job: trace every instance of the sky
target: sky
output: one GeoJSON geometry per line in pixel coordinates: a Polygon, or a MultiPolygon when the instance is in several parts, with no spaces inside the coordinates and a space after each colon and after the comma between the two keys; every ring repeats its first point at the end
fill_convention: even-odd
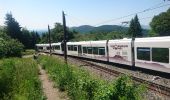
{"type": "MultiPolygon", "coordinates": [[[[135,13],[146,10],[146,9],[151,8],[158,7],[164,5],[170,4],[170,1],[166,0],[114,0],[0,0],[0,26],[4,25],[6,12],[7,13],[12,12],[13,17],[18,21],[21,26],[21,27],[25,27],[30,30],[34,30],[47,29],[48,23],[52,29],[54,27],[54,23],[58,22],[62,23],[62,11],[64,11],[66,15],[66,25],[70,27],[74,26],[87,25],[97,26],[104,25],[122,25],[121,23],[125,21],[130,21],[135,15],[135,13]],[[127,17],[119,19],[116,18],[118,18],[129,15],[130,14],[134,14],[134,15],[127,17]]],[[[148,11],[142,13],[138,13],[139,20],[142,25],[149,25],[149,24],[154,16],[159,14],[159,13],[167,11],[168,8],[170,8],[170,5],[148,11]]]]}

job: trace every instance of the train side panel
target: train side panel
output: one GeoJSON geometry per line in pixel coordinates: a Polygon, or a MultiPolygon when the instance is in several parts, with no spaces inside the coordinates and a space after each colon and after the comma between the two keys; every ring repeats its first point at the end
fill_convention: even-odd
{"type": "Polygon", "coordinates": [[[63,54],[61,43],[53,43],[51,44],[52,48],[52,53],[59,54],[63,54]]]}
{"type": "Polygon", "coordinates": [[[170,73],[170,37],[154,37],[152,38],[136,38],[135,43],[135,64],[137,67],[141,67],[142,68],[154,70],[163,72],[170,73]]]}
{"type": "Polygon", "coordinates": [[[108,44],[109,58],[109,62],[117,63],[122,64],[128,65],[132,66],[132,52],[131,54],[132,50],[131,43],[131,39],[123,39],[119,40],[109,40],[108,44]]]}
{"type": "Polygon", "coordinates": [[[82,56],[85,57],[98,60],[107,61],[107,55],[106,44],[106,40],[103,40],[99,41],[92,41],[85,43],[87,44],[82,45],[82,56]]]}
{"type": "Polygon", "coordinates": [[[81,50],[81,46],[83,42],[67,42],[67,54],[73,56],[81,56],[82,52],[81,50]]]}

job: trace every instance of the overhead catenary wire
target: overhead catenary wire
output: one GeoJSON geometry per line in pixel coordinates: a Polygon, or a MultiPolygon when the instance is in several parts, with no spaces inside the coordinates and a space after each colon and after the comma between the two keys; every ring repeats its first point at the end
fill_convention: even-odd
{"type": "Polygon", "coordinates": [[[114,19],[107,20],[96,24],[94,26],[97,26],[102,24],[104,24],[109,22],[113,22],[113,21],[119,20],[127,17],[129,17],[136,14],[141,14],[141,13],[147,12],[152,10],[158,9],[158,8],[166,7],[166,6],[169,6],[170,4],[164,4],[164,5],[161,5],[162,3],[159,4],[159,6],[156,7],[154,6],[154,7],[151,7],[144,10],[134,13],[128,15],[122,16],[122,17],[114,18],[114,19]],[[160,5],[161,5],[161,6],[160,5]]]}
{"type": "Polygon", "coordinates": [[[72,19],[77,20],[77,22],[82,22],[87,24],[88,26],[89,21],[85,20],[86,19],[81,19],[71,15],[66,15],[72,19]]]}
{"type": "MultiPolygon", "coordinates": [[[[99,25],[100,25],[111,22],[126,18],[136,14],[139,14],[153,10],[164,7],[169,6],[170,4],[164,4],[165,2],[164,3],[160,3],[153,6],[149,8],[145,9],[141,11],[139,11],[135,13],[130,14],[120,17],[108,20],[98,23],[92,26],[97,27],[99,25]]],[[[89,23],[89,22],[84,20],[83,18],[83,20],[79,18],[73,17],[75,16],[69,15],[67,13],[67,17],[71,17],[68,19],[73,20],[71,22],[75,23],[73,24],[78,24],[78,22],[81,22],[86,23],[86,24],[83,25],[90,25],[88,24],[87,23],[89,23]]],[[[141,18],[138,20],[144,20],[149,18],[153,18],[151,17],[147,17],[145,18],[141,18]]]]}

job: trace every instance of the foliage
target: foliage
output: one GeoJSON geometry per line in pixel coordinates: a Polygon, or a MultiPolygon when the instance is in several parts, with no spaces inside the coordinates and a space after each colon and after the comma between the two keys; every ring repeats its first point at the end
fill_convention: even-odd
{"type": "Polygon", "coordinates": [[[48,72],[50,76],[56,84],[61,91],[63,91],[67,90],[69,95],[71,99],[76,100],[113,100],[111,99],[118,100],[138,100],[143,99],[142,95],[145,91],[145,87],[142,86],[144,85],[138,85],[134,83],[133,82],[128,76],[122,76],[115,81],[113,82],[107,82],[103,80],[93,77],[86,71],[80,68],[76,67],[72,65],[66,65],[63,60],[48,56],[40,56],[38,60],[38,61],[48,72]]]}
{"type": "Polygon", "coordinates": [[[10,56],[15,57],[21,57],[21,53],[23,50],[23,45],[21,43],[14,39],[12,39],[5,34],[4,32],[0,32],[0,58],[5,57],[12,57],[10,56]]]}
{"type": "Polygon", "coordinates": [[[40,37],[38,33],[33,31],[31,32],[26,29],[27,28],[22,28],[22,36],[23,34],[22,38],[22,42],[25,47],[25,49],[34,49],[36,42],[37,44],[40,40],[40,37]]]}
{"type": "Polygon", "coordinates": [[[10,59],[4,59],[0,60],[0,91],[0,99],[3,100],[41,100],[43,99],[43,95],[41,87],[41,85],[40,81],[38,77],[38,68],[36,62],[32,60],[27,58],[27,59],[16,58],[12,58],[10,59]]]}
{"type": "Polygon", "coordinates": [[[5,25],[6,25],[5,29],[5,33],[8,33],[6,34],[12,38],[12,39],[16,39],[24,45],[26,49],[32,49],[36,46],[34,45],[40,41],[40,37],[38,33],[33,31],[31,32],[26,29],[27,28],[22,28],[22,31],[20,26],[19,24],[12,15],[11,13],[7,13],[6,16],[5,20],[6,18],[5,25]]]}
{"type": "MultiPolygon", "coordinates": [[[[53,29],[51,29],[51,41],[54,42],[62,42],[64,37],[63,25],[60,24],[62,23],[55,23],[55,25],[53,29]]],[[[48,43],[49,39],[48,41],[49,34],[47,33],[49,32],[45,33],[42,35],[41,43],[48,43]]],[[[73,31],[69,31],[68,27],[67,29],[67,37],[66,37],[68,41],[71,39],[75,38],[73,37],[75,32],[73,31]]]]}
{"type": "Polygon", "coordinates": [[[80,33],[83,34],[89,33],[92,32],[98,33],[101,32],[107,32],[107,33],[115,31],[116,32],[125,32],[129,29],[127,27],[123,27],[116,25],[103,25],[96,27],[88,25],[81,25],[83,26],[75,27],[71,27],[70,30],[75,30],[80,33]]]}
{"type": "Polygon", "coordinates": [[[22,56],[23,46],[21,43],[16,40],[12,39],[10,41],[6,42],[5,46],[6,50],[6,57],[21,57],[22,56]]]}
{"type": "Polygon", "coordinates": [[[125,33],[121,32],[108,32],[110,33],[104,32],[96,32],[98,33],[94,32],[92,32],[88,34],[81,34],[79,33],[75,34],[74,38],[75,36],[75,38],[70,41],[84,41],[93,40],[91,41],[96,40],[102,40],[117,39],[122,39],[124,37],[128,37],[125,33]]]}
{"type": "Polygon", "coordinates": [[[159,34],[159,36],[169,36],[170,34],[170,7],[167,11],[167,12],[160,13],[159,15],[155,16],[154,17],[151,22],[150,25],[152,29],[155,33],[159,34]]]}
{"type": "Polygon", "coordinates": [[[143,36],[142,31],[142,29],[137,15],[136,14],[135,18],[130,21],[130,26],[128,32],[128,34],[132,37],[142,37],[143,36]]]}
{"type": "Polygon", "coordinates": [[[25,50],[23,53],[22,51],[22,55],[33,55],[35,52],[36,51],[32,49],[29,49],[25,50]]]}
{"type": "Polygon", "coordinates": [[[6,16],[5,20],[6,19],[5,23],[6,27],[5,30],[6,28],[6,32],[11,38],[16,39],[18,39],[21,43],[22,41],[22,33],[20,29],[21,29],[21,28],[18,22],[13,18],[12,13],[8,13],[7,12],[6,16]]]}
{"type": "Polygon", "coordinates": [[[152,30],[149,30],[148,36],[151,37],[155,37],[160,35],[156,33],[151,29],[152,30]]]}

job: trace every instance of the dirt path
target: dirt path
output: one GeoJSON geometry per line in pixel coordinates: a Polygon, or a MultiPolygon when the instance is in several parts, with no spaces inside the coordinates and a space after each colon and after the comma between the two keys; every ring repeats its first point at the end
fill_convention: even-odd
{"type": "Polygon", "coordinates": [[[47,73],[46,74],[45,70],[42,69],[40,65],[39,66],[40,73],[39,77],[42,83],[43,91],[47,98],[47,100],[68,100],[67,97],[63,96],[66,95],[60,92],[59,91],[57,88],[54,88],[54,83],[53,82],[49,80],[47,73]]]}

